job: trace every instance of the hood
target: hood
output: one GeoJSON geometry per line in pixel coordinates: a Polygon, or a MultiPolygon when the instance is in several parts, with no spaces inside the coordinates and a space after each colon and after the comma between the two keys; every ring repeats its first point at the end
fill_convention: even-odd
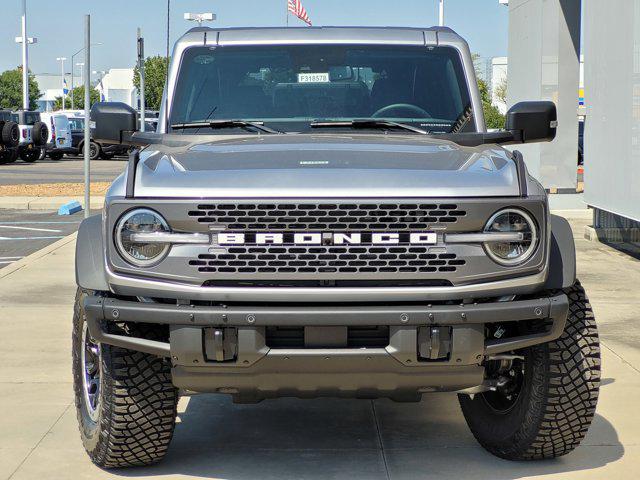
{"type": "Polygon", "coordinates": [[[463,147],[451,142],[406,135],[300,135],[233,137],[175,147],[153,146],[143,152],[136,176],[136,196],[155,197],[202,197],[217,198],[260,197],[264,198],[337,197],[436,197],[519,196],[516,166],[506,150],[495,146],[463,147]]]}

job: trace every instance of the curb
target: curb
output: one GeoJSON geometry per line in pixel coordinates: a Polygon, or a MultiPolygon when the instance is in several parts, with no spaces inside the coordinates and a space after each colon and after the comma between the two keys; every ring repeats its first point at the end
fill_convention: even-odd
{"type": "MultiPolygon", "coordinates": [[[[84,205],[84,198],[70,196],[50,197],[9,196],[4,197],[0,197],[0,209],[33,210],[57,210],[64,205],[72,201],[79,201],[80,205],[84,205]]],[[[105,196],[91,196],[90,203],[91,210],[101,209],[104,206],[105,196]]]]}
{"type": "Polygon", "coordinates": [[[4,278],[34,263],[38,260],[48,255],[75,240],[77,236],[77,232],[74,233],[63,238],[15,262],[4,268],[0,269],[0,279],[4,278]]]}

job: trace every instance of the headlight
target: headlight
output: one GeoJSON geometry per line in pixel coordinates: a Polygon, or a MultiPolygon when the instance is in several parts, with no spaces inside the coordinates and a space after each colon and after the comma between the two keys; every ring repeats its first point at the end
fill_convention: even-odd
{"type": "Polygon", "coordinates": [[[119,252],[125,260],[133,265],[141,267],[148,267],[157,263],[162,260],[170,249],[170,243],[158,243],[156,242],[148,243],[132,240],[132,235],[140,233],[162,234],[170,231],[167,222],[157,213],[148,209],[135,209],[123,215],[117,223],[115,233],[115,241],[119,252]]]}
{"type": "Polygon", "coordinates": [[[507,232],[508,233],[522,233],[522,240],[517,241],[499,242],[489,242],[485,243],[485,248],[489,256],[496,262],[502,265],[511,266],[522,264],[532,256],[537,246],[538,235],[535,223],[529,215],[522,210],[512,209],[506,209],[498,212],[492,216],[485,226],[484,232],[489,233],[507,232]]]}

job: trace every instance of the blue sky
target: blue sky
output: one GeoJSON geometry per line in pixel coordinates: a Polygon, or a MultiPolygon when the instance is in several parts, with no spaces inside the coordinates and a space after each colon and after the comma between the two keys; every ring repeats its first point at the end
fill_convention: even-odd
{"type": "MultiPolygon", "coordinates": [[[[92,70],[131,67],[135,61],[135,44],[136,28],[141,27],[146,38],[146,55],[163,54],[166,40],[166,0],[27,0],[30,36],[38,37],[38,44],[30,48],[30,69],[36,73],[58,73],[61,65],[54,58],[63,56],[68,58],[83,46],[83,14],[92,14],[92,41],[104,44],[93,49],[92,70]]],[[[437,0],[302,0],[315,25],[357,25],[428,26],[437,24],[437,0]]],[[[446,23],[468,39],[472,51],[486,57],[506,55],[507,48],[508,10],[496,0],[446,0],[446,23]]],[[[237,26],[281,26],[285,24],[286,0],[171,0],[171,42],[193,25],[183,19],[183,12],[215,12],[219,19],[212,24],[222,27],[237,26]]],[[[21,64],[19,45],[14,43],[14,37],[20,34],[21,0],[0,0],[0,72],[21,64]]],[[[291,17],[289,25],[299,25],[297,19],[291,17]]]]}

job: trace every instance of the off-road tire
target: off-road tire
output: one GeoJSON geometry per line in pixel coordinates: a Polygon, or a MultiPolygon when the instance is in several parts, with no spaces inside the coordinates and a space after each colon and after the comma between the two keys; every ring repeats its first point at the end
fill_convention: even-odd
{"type": "Polygon", "coordinates": [[[36,146],[45,146],[48,140],[49,132],[47,125],[43,122],[39,121],[34,123],[32,130],[32,140],[36,146]]]}
{"type": "Polygon", "coordinates": [[[524,382],[521,392],[512,408],[505,412],[498,412],[490,406],[483,394],[458,396],[464,416],[474,436],[485,449],[499,457],[510,460],[532,460],[558,457],[573,451],[585,437],[595,413],[599,390],[601,365],[599,340],[595,319],[585,291],[577,281],[574,286],[564,290],[569,298],[569,314],[564,332],[557,340],[517,352],[525,357],[524,382]]]}
{"type": "MultiPolygon", "coordinates": [[[[86,408],[83,381],[84,370],[81,359],[82,337],[85,319],[82,303],[86,293],[78,289],[74,310],[72,343],[73,347],[73,370],[75,401],[80,432],[83,444],[93,463],[102,468],[115,468],[150,465],[164,459],[174,431],[178,396],[178,390],[172,385],[169,363],[164,359],[156,356],[101,344],[100,395],[96,421],[92,420],[86,408]]],[[[118,334],[133,335],[159,340],[165,335],[166,330],[153,325],[128,325],[121,324],[114,327],[118,334]]]]}
{"type": "Polygon", "coordinates": [[[12,121],[4,121],[0,127],[1,143],[8,147],[15,147],[19,144],[20,136],[20,132],[18,124],[12,121]]]}
{"type": "Polygon", "coordinates": [[[41,149],[23,149],[19,154],[19,155],[22,160],[23,161],[27,163],[32,163],[36,162],[39,158],[41,153],[41,149]]]}

